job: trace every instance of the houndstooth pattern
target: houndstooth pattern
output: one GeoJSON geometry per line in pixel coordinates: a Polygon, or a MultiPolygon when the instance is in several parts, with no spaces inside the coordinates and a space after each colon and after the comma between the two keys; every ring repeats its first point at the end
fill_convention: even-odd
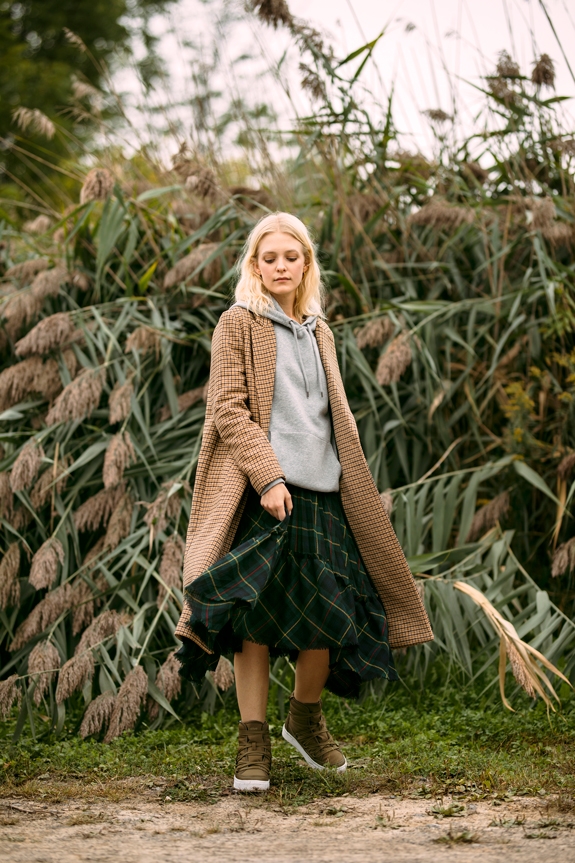
{"type": "MultiPolygon", "coordinates": [[[[212,345],[212,361],[204,431],[198,463],[185,553],[183,577],[186,586],[230,550],[245,505],[247,488],[250,483],[259,494],[268,483],[284,475],[267,437],[271,413],[275,377],[276,343],[272,321],[240,307],[234,307],[223,313],[215,330],[212,345]]],[[[429,621],[405,558],[383,506],[363,453],[355,421],[348,404],[339,368],[333,335],[325,322],[317,321],[316,338],[326,376],[335,439],[342,468],[340,487],[343,508],[367,570],[386,611],[389,629],[389,643],[392,648],[404,647],[434,639],[429,621]]],[[[202,643],[188,625],[190,610],[185,607],[174,634],[202,643]]]]}

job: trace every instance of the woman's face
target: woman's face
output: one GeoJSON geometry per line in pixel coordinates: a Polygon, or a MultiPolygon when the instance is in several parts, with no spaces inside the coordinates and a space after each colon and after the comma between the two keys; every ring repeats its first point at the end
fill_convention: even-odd
{"type": "Polygon", "coordinates": [[[290,234],[280,232],[266,234],[259,244],[256,262],[254,268],[257,275],[261,276],[265,288],[274,297],[289,301],[291,293],[294,301],[296,292],[308,267],[305,261],[303,245],[290,234]]]}

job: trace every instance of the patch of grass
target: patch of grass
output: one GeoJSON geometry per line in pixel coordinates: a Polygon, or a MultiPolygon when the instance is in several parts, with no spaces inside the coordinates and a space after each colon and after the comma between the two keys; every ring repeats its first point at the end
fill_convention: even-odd
{"type": "MultiPolygon", "coordinates": [[[[558,794],[562,811],[569,811],[575,791],[575,697],[566,699],[559,714],[548,716],[542,704],[532,707],[527,703],[512,715],[498,706],[484,705],[480,696],[470,692],[411,693],[398,687],[385,697],[352,704],[328,695],[325,704],[329,727],[343,745],[351,768],[344,774],[311,772],[294,750],[281,739],[281,719],[272,704],[269,713],[274,755],[271,793],[254,801],[254,805],[300,806],[316,799],[380,792],[420,796],[434,801],[444,793],[463,801],[488,796],[501,799],[521,794],[558,794]]],[[[212,716],[195,712],[184,726],[125,735],[106,745],[95,739],[83,741],[71,733],[46,741],[23,741],[13,747],[4,739],[0,796],[16,795],[55,801],[74,798],[122,799],[137,794],[171,802],[191,800],[214,802],[231,791],[238,718],[236,710],[230,707],[212,716]]]]}
{"type": "Polygon", "coordinates": [[[436,844],[445,844],[450,846],[458,844],[470,844],[479,842],[479,838],[478,834],[467,831],[454,832],[451,827],[447,834],[444,835],[433,840],[436,844]]]}

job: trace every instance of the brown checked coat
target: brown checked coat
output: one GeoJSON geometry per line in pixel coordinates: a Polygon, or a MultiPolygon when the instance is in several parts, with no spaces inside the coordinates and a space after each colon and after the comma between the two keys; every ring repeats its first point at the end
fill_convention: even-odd
{"type": "MultiPolygon", "coordinates": [[[[214,332],[211,369],[204,430],[195,483],[183,571],[185,586],[231,549],[244,505],[249,482],[259,493],[270,482],[284,475],[267,437],[271,413],[275,376],[276,340],[272,321],[236,306],[223,313],[214,332]]],[[[326,376],[334,433],[342,469],[340,490],[343,508],[370,577],[383,603],[388,618],[390,647],[397,648],[430,641],[433,637],[428,618],[401,548],[383,506],[363,453],[355,421],[348,404],[338,364],[334,340],[329,327],[322,321],[317,321],[316,338],[326,376]]],[[[188,626],[189,610],[185,606],[175,633],[201,643],[188,626]]]]}

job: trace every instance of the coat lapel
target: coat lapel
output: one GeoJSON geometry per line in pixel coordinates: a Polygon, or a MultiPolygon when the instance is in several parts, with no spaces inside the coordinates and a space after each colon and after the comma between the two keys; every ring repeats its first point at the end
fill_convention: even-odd
{"type": "Polygon", "coordinates": [[[254,381],[257,394],[258,424],[267,433],[269,428],[274,390],[276,362],[276,339],[272,321],[270,319],[253,315],[251,324],[252,354],[255,382],[254,381]]]}
{"type": "Polygon", "coordinates": [[[340,443],[338,439],[344,431],[343,424],[346,417],[347,399],[343,390],[334,345],[325,332],[330,333],[328,326],[321,321],[316,325],[316,339],[327,382],[330,407],[336,440],[339,449],[340,443]]]}

